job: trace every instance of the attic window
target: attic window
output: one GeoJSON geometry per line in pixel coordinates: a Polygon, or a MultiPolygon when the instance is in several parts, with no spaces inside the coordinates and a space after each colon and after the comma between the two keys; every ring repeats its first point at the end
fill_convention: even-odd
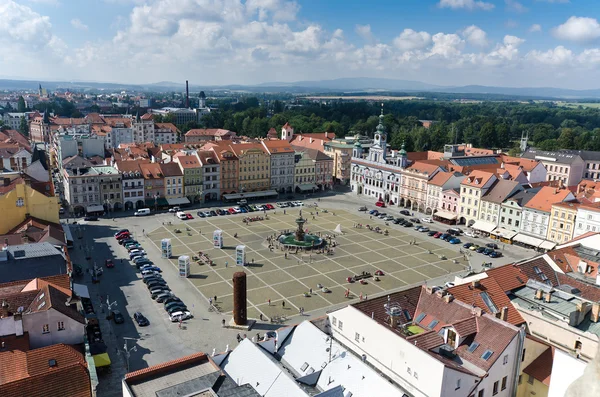
{"type": "Polygon", "coordinates": [[[309,365],[306,361],[300,368],[303,373],[308,367],[309,365]]]}
{"type": "Polygon", "coordinates": [[[493,351],[492,351],[488,349],[482,354],[481,358],[487,361],[493,354],[493,351]]]}
{"type": "Polygon", "coordinates": [[[477,342],[472,342],[468,349],[468,352],[473,353],[477,348],[478,346],[479,348],[479,343],[477,342]]]}
{"type": "Polygon", "coordinates": [[[498,308],[497,307],[492,300],[487,292],[486,293],[485,291],[480,293],[480,296],[488,308],[492,313],[496,313],[498,312],[498,308]]]}
{"type": "Polygon", "coordinates": [[[533,268],[537,275],[538,274],[542,274],[542,272],[538,266],[534,266],[533,268]]]}
{"type": "Polygon", "coordinates": [[[424,313],[420,313],[422,314],[419,314],[415,320],[416,323],[419,323],[425,318],[426,314],[424,313]]]}
{"type": "Polygon", "coordinates": [[[433,320],[428,326],[429,329],[433,329],[439,322],[438,320],[433,320]]]}
{"type": "Polygon", "coordinates": [[[541,275],[540,273],[540,277],[544,282],[548,280],[547,276],[546,275],[542,273],[541,275]]]}
{"type": "Polygon", "coordinates": [[[39,310],[45,306],[46,302],[44,301],[42,302],[38,305],[37,310],[39,310]]]}
{"type": "Polygon", "coordinates": [[[42,300],[45,296],[45,293],[43,293],[38,297],[38,301],[42,300]]]}
{"type": "Polygon", "coordinates": [[[409,314],[408,310],[404,309],[403,312],[405,317],[407,321],[410,321],[412,319],[410,313],[409,314]]]}

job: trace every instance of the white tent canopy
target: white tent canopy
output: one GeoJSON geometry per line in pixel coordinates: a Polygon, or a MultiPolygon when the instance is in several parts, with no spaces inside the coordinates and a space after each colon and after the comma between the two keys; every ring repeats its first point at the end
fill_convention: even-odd
{"type": "Polygon", "coordinates": [[[335,227],[334,232],[339,234],[343,234],[343,232],[341,228],[341,224],[338,224],[336,228],[335,227]]]}
{"type": "Polygon", "coordinates": [[[482,231],[487,233],[491,233],[496,227],[496,225],[490,222],[487,222],[482,220],[478,220],[471,226],[473,230],[474,229],[482,231]]]}

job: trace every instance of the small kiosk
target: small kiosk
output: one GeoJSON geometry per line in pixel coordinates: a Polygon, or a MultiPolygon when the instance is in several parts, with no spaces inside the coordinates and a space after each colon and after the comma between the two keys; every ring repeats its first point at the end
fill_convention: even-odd
{"type": "Polygon", "coordinates": [[[213,233],[213,242],[214,248],[219,248],[220,250],[223,246],[223,234],[222,230],[215,230],[213,233]]]}
{"type": "Polygon", "coordinates": [[[243,245],[238,245],[236,248],[236,265],[241,266],[245,266],[246,262],[246,247],[243,245]]]}
{"type": "Polygon", "coordinates": [[[172,254],[171,243],[171,239],[168,239],[166,238],[161,240],[162,256],[164,258],[170,258],[172,254]]]}
{"type": "Polygon", "coordinates": [[[189,256],[181,256],[178,258],[179,276],[182,277],[188,277],[190,273],[190,260],[189,256]]]}

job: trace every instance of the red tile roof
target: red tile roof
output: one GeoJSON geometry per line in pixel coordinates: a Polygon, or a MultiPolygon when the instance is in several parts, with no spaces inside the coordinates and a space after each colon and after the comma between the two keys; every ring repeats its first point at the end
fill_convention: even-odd
{"type": "Polygon", "coordinates": [[[462,284],[448,289],[449,293],[453,294],[455,298],[469,305],[481,308],[485,312],[491,315],[496,315],[496,313],[500,313],[503,307],[508,307],[508,312],[506,321],[514,325],[519,325],[524,323],[525,321],[516,309],[512,304],[505,291],[491,276],[480,280],[474,287],[473,283],[462,284]],[[493,311],[486,303],[481,294],[486,293],[498,310],[493,311]]]}
{"type": "Polygon", "coordinates": [[[551,377],[554,353],[554,347],[549,347],[525,368],[523,370],[524,373],[531,376],[535,379],[541,382],[547,386],[549,386],[551,377]]]}
{"type": "Polygon", "coordinates": [[[205,136],[220,137],[232,134],[232,131],[231,131],[224,129],[191,129],[185,134],[186,138],[188,136],[205,136]]]}
{"type": "Polygon", "coordinates": [[[32,397],[60,396],[79,397],[86,397],[91,396],[91,388],[90,379],[85,360],[82,354],[70,346],[62,344],[56,344],[45,347],[24,352],[17,350],[0,352],[0,396],[5,397],[19,397],[23,396],[32,397]],[[56,360],[56,366],[51,367],[48,360],[56,360]]]}
{"type": "Polygon", "coordinates": [[[507,292],[512,290],[523,286],[527,283],[528,279],[527,275],[523,272],[521,270],[518,266],[510,264],[505,265],[491,269],[485,272],[487,275],[495,280],[503,291],[507,292]]]}
{"type": "Polygon", "coordinates": [[[177,161],[181,166],[182,168],[187,169],[197,168],[201,167],[200,163],[197,157],[192,155],[183,155],[177,157],[177,161]]]}
{"type": "Polygon", "coordinates": [[[449,172],[438,172],[429,182],[430,185],[440,186],[440,187],[444,185],[453,175],[453,173],[449,172]]]}
{"type": "Polygon", "coordinates": [[[570,190],[566,189],[560,189],[546,186],[541,189],[533,198],[526,203],[524,207],[527,208],[546,212],[550,212],[553,204],[563,201],[570,195],[572,194],[570,190]]]}
{"type": "Polygon", "coordinates": [[[440,166],[435,164],[431,164],[424,161],[416,161],[408,167],[405,169],[408,171],[415,171],[421,174],[431,177],[431,176],[434,172],[440,168],[440,166]]]}
{"type": "Polygon", "coordinates": [[[487,184],[489,180],[495,177],[494,173],[477,170],[470,172],[467,178],[464,179],[460,185],[480,188],[487,184]]]}
{"type": "Polygon", "coordinates": [[[183,174],[177,163],[172,162],[170,163],[162,163],[161,162],[160,167],[162,174],[166,177],[172,177],[183,176],[183,174]]]}
{"type": "Polygon", "coordinates": [[[205,353],[199,352],[173,360],[125,374],[125,381],[129,384],[134,384],[149,378],[161,376],[186,368],[188,366],[201,364],[210,361],[208,356],[205,353]]]}

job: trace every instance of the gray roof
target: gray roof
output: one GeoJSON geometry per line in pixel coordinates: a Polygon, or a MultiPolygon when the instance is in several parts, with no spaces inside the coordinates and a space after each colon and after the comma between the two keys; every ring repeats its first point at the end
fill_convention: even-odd
{"type": "MultiPolygon", "coordinates": [[[[555,162],[561,164],[571,164],[579,158],[583,158],[582,151],[572,150],[548,151],[538,150],[534,148],[530,148],[522,154],[522,158],[535,159],[541,157],[549,158],[554,159],[555,162]]],[[[591,153],[597,153],[595,152],[588,152],[591,153]]],[[[600,152],[599,155],[600,158],[600,152]]]]}
{"type": "Polygon", "coordinates": [[[44,277],[67,273],[67,263],[63,253],[47,242],[37,243],[7,246],[6,251],[0,253],[0,283],[20,280],[31,279],[38,277],[44,277]]]}
{"type": "Polygon", "coordinates": [[[216,371],[206,375],[164,388],[156,391],[156,397],[173,397],[203,395],[202,392],[208,390],[213,390],[218,397],[261,397],[251,385],[247,384],[239,386],[229,377],[216,371]]]}
{"type": "Polygon", "coordinates": [[[537,188],[526,189],[518,192],[512,196],[507,199],[507,200],[511,200],[515,201],[518,205],[522,207],[526,205],[541,189],[541,187],[535,187],[537,188]]]}
{"type": "Polygon", "coordinates": [[[506,200],[517,188],[518,190],[520,186],[519,182],[510,180],[505,180],[501,179],[496,182],[481,199],[483,200],[495,203],[500,204],[506,200]]]}
{"type": "Polygon", "coordinates": [[[469,166],[485,164],[499,164],[498,160],[497,155],[489,155],[487,156],[460,156],[449,158],[448,161],[453,164],[459,166],[469,166]]]}

